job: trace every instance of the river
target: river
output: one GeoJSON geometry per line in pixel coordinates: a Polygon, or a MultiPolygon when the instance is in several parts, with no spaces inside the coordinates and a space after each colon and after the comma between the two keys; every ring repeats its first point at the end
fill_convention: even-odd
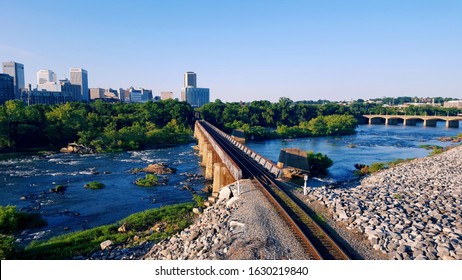
{"type": "MultiPolygon", "coordinates": [[[[202,180],[187,182],[188,178],[184,173],[199,174],[203,172],[193,151],[190,144],[170,148],[107,154],[95,154],[89,155],[67,154],[34,155],[28,154],[0,154],[0,205],[16,205],[19,209],[41,213],[48,222],[48,226],[42,229],[23,232],[20,236],[21,240],[26,243],[33,239],[40,239],[76,230],[85,229],[114,222],[133,213],[160,206],[192,200],[192,192],[183,189],[184,184],[191,185],[193,190],[199,192],[204,185],[202,180]],[[176,174],[166,175],[169,180],[166,186],[147,188],[139,187],[133,184],[134,180],[144,174],[129,174],[132,168],[145,167],[149,164],[163,162],[178,169],[176,174]],[[107,185],[101,190],[90,190],[83,187],[86,183],[97,180],[107,185]],[[59,184],[68,186],[64,194],[50,193],[49,189],[59,184]]],[[[446,146],[452,142],[441,142],[436,139],[442,136],[454,136],[462,131],[458,129],[446,129],[443,122],[436,127],[414,127],[371,125],[360,125],[355,135],[336,137],[325,137],[294,139],[283,139],[248,142],[248,147],[277,163],[280,149],[286,147],[296,147],[326,154],[335,162],[330,169],[327,178],[311,178],[309,185],[319,185],[326,181],[346,180],[353,178],[354,163],[368,164],[379,161],[390,161],[400,158],[425,157],[430,151],[418,147],[423,144],[446,146]]]]}

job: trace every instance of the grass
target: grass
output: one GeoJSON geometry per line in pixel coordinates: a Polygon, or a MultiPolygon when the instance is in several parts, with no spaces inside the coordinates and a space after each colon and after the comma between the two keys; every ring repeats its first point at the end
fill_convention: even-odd
{"type": "Polygon", "coordinates": [[[94,189],[101,189],[105,187],[106,186],[102,183],[95,181],[89,183],[84,185],[85,188],[94,189]]]}
{"type": "Polygon", "coordinates": [[[75,256],[82,255],[87,255],[93,252],[100,250],[100,243],[106,240],[111,240],[114,244],[126,242],[136,235],[141,236],[143,240],[151,240],[157,242],[174,234],[184,229],[192,223],[192,209],[196,204],[191,202],[151,209],[134,214],[116,223],[102,226],[87,230],[54,237],[46,241],[33,242],[18,254],[18,258],[23,259],[70,259],[75,256]],[[119,233],[118,228],[124,224],[127,230],[119,233]],[[157,224],[162,226],[158,226],[154,229],[157,224]]]}
{"type": "Polygon", "coordinates": [[[27,213],[16,210],[16,206],[0,206],[0,233],[6,234],[10,234],[18,231],[30,228],[36,228],[46,226],[47,222],[41,218],[40,214],[32,213],[27,213]]]}
{"type": "Polygon", "coordinates": [[[144,178],[139,178],[134,182],[137,186],[146,187],[151,187],[157,185],[158,181],[158,177],[156,175],[152,174],[146,174],[144,178]]]}
{"type": "Polygon", "coordinates": [[[354,174],[358,176],[362,176],[380,171],[381,170],[397,166],[399,164],[411,161],[415,158],[409,158],[407,159],[397,159],[393,161],[387,162],[375,162],[370,165],[371,166],[366,166],[360,169],[355,171],[354,174]]]}
{"type": "Polygon", "coordinates": [[[36,228],[46,226],[47,222],[38,214],[34,214],[22,212],[16,210],[16,206],[0,206],[0,259],[7,259],[12,258],[16,254],[17,248],[15,241],[15,239],[12,234],[19,231],[30,228],[36,228]]]}
{"type": "Polygon", "coordinates": [[[323,224],[327,222],[327,220],[322,214],[317,213],[317,214],[313,216],[315,217],[313,217],[316,222],[320,224],[323,224]]]}

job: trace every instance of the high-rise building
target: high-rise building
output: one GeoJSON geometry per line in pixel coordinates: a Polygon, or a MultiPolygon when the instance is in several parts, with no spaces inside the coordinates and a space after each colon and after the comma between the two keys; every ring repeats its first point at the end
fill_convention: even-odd
{"type": "Polygon", "coordinates": [[[80,85],[81,87],[81,100],[87,102],[89,102],[90,98],[90,96],[88,88],[88,76],[87,71],[81,68],[71,68],[70,71],[70,80],[71,84],[80,85]]]}
{"type": "Polygon", "coordinates": [[[185,87],[187,88],[182,88],[182,101],[186,101],[188,103],[193,107],[200,107],[210,102],[210,92],[209,88],[208,88],[207,88],[185,87]]]}
{"type": "Polygon", "coordinates": [[[14,99],[14,78],[7,74],[1,74],[0,72],[0,105],[4,104],[5,102],[9,100],[14,99]]]}
{"type": "Polygon", "coordinates": [[[173,92],[162,92],[160,93],[161,95],[161,100],[173,99],[173,92]]]}
{"type": "Polygon", "coordinates": [[[14,87],[14,93],[15,99],[19,99],[21,94],[21,91],[25,89],[24,64],[18,63],[11,61],[9,62],[3,62],[3,73],[7,74],[13,77],[14,87]]]}
{"type": "Polygon", "coordinates": [[[53,71],[49,70],[39,70],[37,73],[37,83],[38,85],[47,83],[48,82],[57,82],[57,78],[56,74],[53,71]]]}
{"type": "Polygon", "coordinates": [[[181,90],[181,101],[185,101],[193,107],[199,107],[210,102],[210,92],[209,88],[198,88],[197,83],[196,74],[193,72],[186,72],[184,77],[185,81],[184,82],[184,86],[181,90]]]}
{"type": "Polygon", "coordinates": [[[184,76],[184,87],[197,87],[196,78],[196,74],[193,72],[186,72],[184,76]]]}

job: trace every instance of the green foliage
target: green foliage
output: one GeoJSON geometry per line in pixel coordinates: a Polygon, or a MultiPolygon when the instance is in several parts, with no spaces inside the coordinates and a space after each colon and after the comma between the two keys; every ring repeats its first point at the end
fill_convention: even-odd
{"type": "Polygon", "coordinates": [[[321,153],[315,153],[311,150],[307,152],[308,162],[309,162],[310,174],[314,176],[327,174],[327,172],[328,168],[332,166],[333,162],[328,156],[321,153]]]}
{"type": "Polygon", "coordinates": [[[368,169],[370,173],[372,173],[388,168],[387,164],[379,162],[376,162],[372,163],[369,167],[369,169],[368,169]]]}
{"type": "Polygon", "coordinates": [[[199,207],[203,208],[204,206],[205,199],[201,196],[199,195],[193,194],[193,199],[198,207],[199,207]]]}
{"type": "Polygon", "coordinates": [[[11,259],[12,259],[15,254],[17,247],[13,236],[0,234],[0,260],[11,259]]]}
{"type": "Polygon", "coordinates": [[[106,186],[102,183],[97,181],[94,181],[84,185],[84,188],[95,189],[101,189],[105,187],[106,186]]]}
{"type": "Polygon", "coordinates": [[[57,105],[37,105],[25,106],[23,101],[8,101],[0,107],[0,151],[37,148],[61,147],[70,142],[76,142],[93,148],[99,152],[110,152],[128,150],[135,150],[158,145],[185,143],[191,141],[192,127],[194,123],[194,112],[190,105],[185,102],[181,102],[174,100],[166,100],[157,102],[135,103],[124,103],[108,104],[99,100],[93,103],[88,104],[76,102],[57,105]]]}
{"type": "Polygon", "coordinates": [[[396,160],[384,163],[385,162],[375,162],[370,165],[371,166],[366,166],[360,169],[355,171],[354,174],[358,176],[362,176],[380,171],[381,170],[389,168],[394,167],[399,164],[408,162],[412,160],[413,160],[413,158],[409,158],[407,159],[396,159],[396,160]]]}
{"type": "Polygon", "coordinates": [[[146,173],[145,178],[138,178],[134,183],[138,186],[145,187],[149,187],[157,185],[158,181],[158,177],[156,175],[152,174],[147,174],[146,173]]]}
{"type": "Polygon", "coordinates": [[[21,230],[29,228],[36,228],[46,226],[47,222],[38,214],[32,213],[26,213],[17,211],[16,206],[12,206],[8,205],[9,206],[0,206],[0,233],[9,234],[21,230]]]}
{"type": "Polygon", "coordinates": [[[19,258],[26,259],[69,259],[78,255],[85,255],[99,250],[100,243],[106,240],[110,240],[115,244],[124,242],[135,235],[144,235],[144,238],[157,242],[182,230],[192,223],[192,216],[191,211],[195,203],[184,203],[148,210],[134,214],[114,224],[102,226],[87,230],[54,237],[46,241],[33,242],[20,253],[19,258]],[[163,230],[157,232],[153,232],[149,230],[154,224],[163,224],[163,230]],[[118,229],[123,223],[128,230],[124,232],[118,232],[118,229]]]}

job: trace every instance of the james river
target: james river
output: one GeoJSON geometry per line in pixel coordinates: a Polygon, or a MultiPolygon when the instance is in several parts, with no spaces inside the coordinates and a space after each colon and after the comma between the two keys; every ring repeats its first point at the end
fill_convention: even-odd
{"type": "MultiPolygon", "coordinates": [[[[25,243],[32,239],[44,238],[71,231],[89,228],[114,222],[131,214],[150,208],[192,200],[192,192],[181,188],[186,184],[199,193],[204,181],[199,180],[188,182],[187,174],[203,174],[191,147],[192,143],[171,148],[110,154],[83,155],[71,154],[34,155],[26,154],[0,155],[0,205],[17,205],[18,209],[34,212],[40,212],[48,222],[48,226],[39,230],[24,232],[20,237],[25,243]],[[137,177],[145,176],[141,173],[136,175],[128,173],[132,168],[145,167],[149,164],[163,162],[178,169],[177,174],[167,175],[169,180],[166,186],[147,188],[138,187],[132,183],[137,177]],[[106,187],[99,190],[84,189],[84,184],[95,180],[104,183],[106,187]],[[56,185],[67,185],[67,190],[62,194],[48,192],[56,185]]],[[[319,185],[324,181],[352,179],[355,163],[369,164],[378,161],[390,161],[400,158],[423,157],[429,154],[429,151],[418,147],[424,144],[446,146],[452,142],[441,142],[436,139],[442,136],[456,136],[462,129],[446,129],[443,122],[437,126],[425,128],[421,126],[412,127],[373,125],[360,125],[357,129],[357,134],[351,136],[310,138],[287,140],[282,139],[247,143],[250,148],[277,163],[280,149],[286,147],[296,147],[326,154],[334,161],[328,178],[310,180],[309,186],[319,185]]]]}

